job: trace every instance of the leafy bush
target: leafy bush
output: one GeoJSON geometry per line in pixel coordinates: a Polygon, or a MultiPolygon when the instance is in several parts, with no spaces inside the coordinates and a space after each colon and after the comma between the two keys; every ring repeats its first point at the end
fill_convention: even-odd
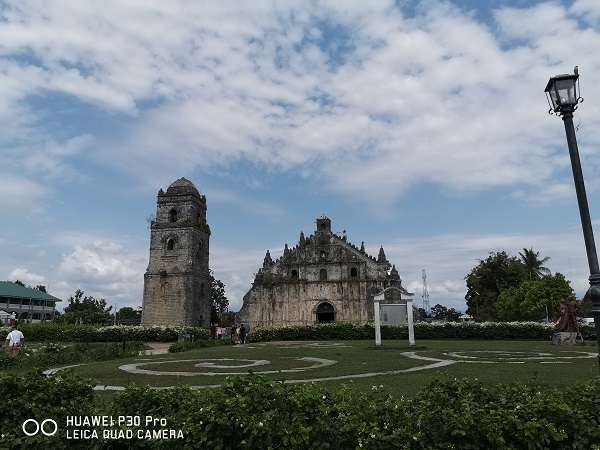
{"type": "Polygon", "coordinates": [[[9,449],[66,448],[106,449],[125,448],[168,449],[172,448],[257,449],[291,448],[296,449],[552,449],[589,449],[600,443],[600,378],[558,390],[517,383],[487,387],[475,380],[439,378],[425,386],[412,398],[398,398],[375,385],[370,392],[357,391],[348,386],[331,391],[314,384],[290,384],[268,381],[263,377],[252,375],[229,378],[218,388],[203,390],[182,386],[169,390],[156,390],[147,386],[133,385],[115,396],[112,403],[94,404],[92,387],[89,382],[67,372],[45,377],[38,370],[22,376],[0,373],[0,394],[8,411],[0,417],[0,428],[4,434],[0,447],[9,449]],[[88,416],[93,414],[108,416],[151,416],[166,421],[166,426],[139,426],[146,429],[168,428],[182,431],[184,438],[176,440],[129,440],[125,439],[80,441],[66,439],[65,416],[88,416]],[[25,436],[21,429],[23,422],[31,418],[38,420],[53,418],[60,426],[56,436],[25,436]]]}
{"type": "MultiPolygon", "coordinates": [[[[194,340],[209,339],[210,335],[209,330],[196,327],[168,326],[115,326],[101,327],[90,325],[35,324],[20,324],[19,328],[24,334],[27,341],[80,342],[120,342],[124,341],[163,342],[176,342],[180,334],[184,333],[193,336],[194,340]]],[[[0,327],[0,335],[6,335],[11,330],[7,327],[0,327]]]]}
{"type": "Polygon", "coordinates": [[[68,372],[64,371],[58,375],[44,376],[40,370],[35,370],[24,375],[0,374],[0,393],[4,406],[4,412],[0,417],[0,429],[3,435],[0,445],[2,449],[37,449],[42,448],[55,449],[78,448],[90,448],[89,444],[84,441],[70,441],[66,439],[65,421],[67,416],[74,415],[90,415],[93,410],[93,389],[90,382],[68,372]],[[33,419],[40,422],[46,419],[53,419],[58,424],[58,432],[53,436],[45,436],[39,432],[36,436],[26,436],[22,430],[23,422],[29,419],[33,419]]]}
{"type": "MultiPolygon", "coordinates": [[[[181,386],[171,391],[158,391],[138,386],[117,395],[112,415],[148,415],[164,418],[170,427],[182,429],[185,441],[178,444],[199,448],[236,449],[264,449],[283,448],[306,449],[360,448],[377,449],[533,449],[542,448],[555,449],[590,448],[592,444],[600,442],[600,382],[596,380],[559,391],[517,383],[488,388],[476,381],[441,378],[434,381],[423,388],[411,399],[396,398],[378,386],[366,394],[346,386],[334,393],[313,384],[298,385],[266,381],[263,377],[251,376],[230,378],[217,389],[200,391],[181,386]],[[585,392],[585,400],[581,402],[579,392],[585,392]]],[[[156,441],[151,448],[168,448],[173,443],[156,441]]]]}
{"type": "Polygon", "coordinates": [[[17,357],[13,358],[8,357],[6,353],[2,352],[0,358],[0,370],[5,370],[13,368],[46,368],[54,366],[74,364],[86,362],[117,359],[127,357],[137,356],[145,347],[144,342],[127,342],[125,343],[86,343],[66,344],[62,345],[51,343],[42,346],[34,350],[27,347],[23,348],[17,357]]]}
{"type": "MultiPolygon", "coordinates": [[[[452,339],[513,340],[552,340],[554,325],[534,322],[506,322],[460,323],[456,322],[436,323],[416,322],[414,326],[415,339],[422,340],[430,339],[443,340],[452,339]]],[[[279,327],[263,327],[255,328],[252,333],[252,341],[305,340],[370,340],[375,338],[375,327],[372,323],[362,324],[337,322],[326,324],[279,327]]],[[[398,326],[381,326],[382,340],[408,340],[408,325],[398,326]]],[[[595,340],[595,330],[593,324],[580,324],[580,330],[585,340],[595,340]]]]}

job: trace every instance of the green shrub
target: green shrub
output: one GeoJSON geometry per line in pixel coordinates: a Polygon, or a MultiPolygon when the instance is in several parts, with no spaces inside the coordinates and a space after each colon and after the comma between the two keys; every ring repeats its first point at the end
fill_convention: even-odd
{"type": "MultiPolygon", "coordinates": [[[[134,341],[150,342],[154,341],[161,342],[174,342],[178,340],[179,335],[183,333],[193,336],[194,340],[209,339],[210,335],[209,330],[197,327],[167,326],[114,326],[102,327],[91,325],[42,324],[41,324],[22,324],[18,327],[24,334],[27,342],[34,342],[38,341],[45,342],[111,342],[134,341]]],[[[6,335],[10,331],[8,327],[0,327],[0,335],[6,335]]]]}
{"type": "Polygon", "coordinates": [[[600,378],[559,389],[549,389],[533,384],[516,383],[487,387],[475,380],[439,378],[425,386],[412,398],[398,398],[377,386],[367,393],[346,386],[332,392],[315,384],[290,384],[268,381],[263,377],[252,375],[228,378],[219,388],[203,390],[182,386],[169,390],[153,389],[147,386],[133,385],[115,396],[112,403],[94,404],[91,383],[67,372],[45,377],[39,370],[20,376],[0,373],[0,395],[5,403],[5,413],[0,416],[0,429],[4,435],[0,447],[9,449],[68,448],[105,449],[126,448],[169,449],[174,447],[228,449],[411,449],[591,449],[600,442],[600,378]],[[184,438],[176,440],[109,440],[75,441],[66,439],[66,416],[88,416],[93,414],[108,416],[149,416],[166,421],[166,426],[139,426],[145,429],[169,428],[182,431],[184,438]],[[42,420],[48,418],[58,421],[60,431],[54,436],[25,436],[21,429],[23,422],[31,418],[42,420]]]}
{"type": "MultiPolygon", "coordinates": [[[[416,322],[414,326],[415,339],[420,340],[433,339],[437,340],[458,339],[503,340],[551,340],[553,332],[554,325],[534,322],[508,322],[460,323],[456,322],[436,323],[416,322]]],[[[307,340],[375,340],[375,329],[372,323],[361,324],[337,322],[327,324],[278,327],[280,326],[255,328],[251,335],[252,341],[307,340]]],[[[408,340],[408,325],[398,326],[381,326],[382,340],[408,340]]],[[[580,330],[585,340],[595,340],[595,330],[592,324],[580,324],[580,330]]]]}
{"type": "Polygon", "coordinates": [[[107,360],[136,356],[145,348],[144,342],[133,342],[129,341],[122,343],[90,343],[58,344],[50,343],[34,349],[27,347],[23,348],[17,357],[11,359],[4,351],[0,359],[0,370],[6,370],[12,368],[46,368],[54,366],[61,366],[87,362],[107,360]]]}
{"type": "MultiPolygon", "coordinates": [[[[238,449],[266,449],[283,448],[306,449],[483,449],[587,449],[600,441],[599,414],[600,384],[598,380],[560,390],[549,389],[517,383],[488,388],[476,381],[440,378],[427,385],[411,399],[396,398],[379,387],[365,393],[346,386],[333,392],[313,384],[290,384],[266,381],[262,376],[229,377],[218,389],[195,391],[187,387],[179,387],[171,391],[159,391],[140,386],[131,387],[116,396],[112,414],[149,415],[165,419],[169,427],[183,429],[184,441],[177,444],[197,448],[238,449]],[[586,392],[582,402],[580,392],[586,392]]],[[[150,448],[170,448],[174,443],[156,441],[150,448]]]]}
{"type": "Polygon", "coordinates": [[[0,374],[0,396],[3,402],[3,413],[0,417],[0,429],[3,435],[1,440],[0,447],[10,449],[41,449],[91,448],[89,444],[84,441],[70,441],[66,439],[66,429],[65,425],[66,417],[72,415],[90,415],[93,411],[93,389],[90,382],[68,372],[64,371],[58,375],[45,376],[37,369],[24,375],[15,375],[8,373],[0,374]],[[58,426],[58,432],[53,436],[45,436],[40,433],[35,436],[27,436],[23,433],[22,426],[27,419],[33,419],[40,422],[46,419],[54,419],[58,426]]]}

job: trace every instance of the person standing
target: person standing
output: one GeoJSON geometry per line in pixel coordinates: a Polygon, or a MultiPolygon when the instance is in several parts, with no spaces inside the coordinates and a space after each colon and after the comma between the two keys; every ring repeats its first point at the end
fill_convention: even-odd
{"type": "Polygon", "coordinates": [[[24,347],[25,339],[23,333],[17,329],[16,325],[11,326],[11,331],[7,336],[5,342],[2,346],[4,350],[8,345],[8,352],[11,357],[15,357],[19,354],[21,347],[24,347]]]}
{"type": "Polygon", "coordinates": [[[245,342],[246,333],[246,329],[244,326],[244,324],[241,324],[239,330],[239,339],[241,344],[244,344],[245,342]]]}

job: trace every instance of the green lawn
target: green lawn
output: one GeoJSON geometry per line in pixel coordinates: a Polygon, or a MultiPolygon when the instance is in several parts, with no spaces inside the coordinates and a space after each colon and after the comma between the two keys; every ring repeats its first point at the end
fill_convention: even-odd
{"type": "Polygon", "coordinates": [[[98,384],[114,386],[126,386],[132,383],[145,383],[157,387],[185,384],[195,386],[213,386],[222,382],[226,376],[237,373],[244,374],[251,370],[258,373],[264,372],[269,379],[305,382],[311,380],[329,388],[335,388],[344,383],[366,390],[379,385],[399,395],[411,395],[424,384],[443,373],[459,378],[476,378],[489,384],[536,380],[540,383],[556,387],[576,381],[585,381],[599,374],[596,343],[574,347],[555,347],[550,342],[530,341],[422,341],[413,349],[405,342],[389,341],[376,350],[372,341],[322,341],[317,342],[276,342],[254,343],[243,346],[223,346],[201,349],[180,353],[140,357],[88,364],[73,369],[76,373],[92,379],[98,384]],[[159,372],[163,375],[129,373],[118,368],[127,364],[134,364],[140,369],[159,372]],[[454,361],[451,365],[429,368],[437,360],[454,361]],[[408,358],[407,352],[434,360],[408,358]],[[165,372],[180,372],[180,375],[169,375],[165,372]]]}

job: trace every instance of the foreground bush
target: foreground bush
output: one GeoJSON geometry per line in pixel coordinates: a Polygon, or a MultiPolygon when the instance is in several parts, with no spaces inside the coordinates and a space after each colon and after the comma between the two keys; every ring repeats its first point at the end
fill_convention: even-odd
{"type": "MultiPolygon", "coordinates": [[[[0,416],[0,431],[3,435],[0,441],[0,449],[53,449],[89,448],[85,441],[70,441],[66,439],[65,424],[66,417],[74,415],[81,416],[93,413],[94,392],[90,382],[67,372],[48,376],[43,375],[40,369],[24,375],[17,376],[8,373],[0,374],[0,397],[3,403],[3,412],[0,416]],[[34,436],[26,436],[22,429],[23,423],[30,418],[41,422],[47,419],[54,420],[58,426],[58,432],[53,436],[44,436],[41,432],[34,436]]],[[[49,423],[45,429],[51,433],[54,427],[49,423]]],[[[34,425],[30,424],[26,429],[30,432],[35,430],[34,425]]]]}
{"type": "Polygon", "coordinates": [[[2,414],[0,425],[7,436],[2,442],[1,448],[77,448],[84,443],[87,449],[139,448],[154,449],[186,448],[235,449],[467,449],[587,449],[600,447],[600,379],[555,390],[519,383],[487,387],[476,381],[440,378],[425,386],[412,398],[398,398],[376,386],[369,392],[359,392],[347,386],[333,392],[313,384],[288,384],[269,381],[254,375],[227,379],[219,388],[198,391],[182,386],[171,390],[156,390],[143,386],[133,386],[116,395],[112,403],[99,405],[91,409],[91,387],[84,381],[68,374],[46,378],[35,372],[24,377],[0,376],[0,394],[11,405],[10,414],[2,414]],[[102,426],[93,427],[101,437],[85,441],[66,440],[65,416],[93,414],[115,417],[152,417],[164,421],[160,425],[114,426],[122,430],[131,429],[136,437],[138,429],[153,430],[166,428],[181,431],[179,438],[169,439],[102,438],[102,426]],[[31,417],[35,418],[52,417],[60,424],[59,432],[53,437],[26,437],[20,429],[21,423],[31,417]]]}
{"type": "MultiPolygon", "coordinates": [[[[457,339],[504,340],[552,340],[554,325],[534,322],[509,322],[459,323],[455,322],[441,323],[416,322],[414,326],[415,340],[434,339],[438,340],[457,339]]],[[[361,324],[336,322],[327,324],[279,327],[264,327],[254,328],[251,334],[252,341],[316,340],[375,340],[375,328],[373,324],[361,324]]],[[[381,326],[382,340],[408,340],[408,328],[405,324],[398,326],[381,326]]],[[[585,340],[595,340],[595,332],[593,324],[580,324],[580,330],[585,340]]]]}

